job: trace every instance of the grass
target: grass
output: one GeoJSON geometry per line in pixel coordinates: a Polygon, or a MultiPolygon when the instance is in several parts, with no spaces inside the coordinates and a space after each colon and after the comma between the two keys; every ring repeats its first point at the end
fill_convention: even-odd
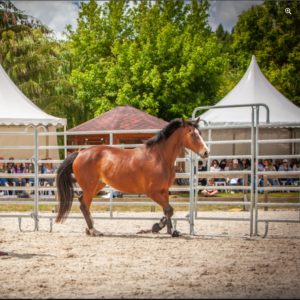
{"type": "MultiPolygon", "coordinates": [[[[117,198],[112,201],[119,202],[137,202],[137,204],[130,205],[113,205],[113,212],[144,212],[155,211],[162,212],[162,209],[151,200],[144,197],[131,197],[129,198],[126,197],[122,198],[117,198]],[[143,202],[148,200],[150,204],[138,204],[138,202],[143,202]]],[[[298,203],[300,202],[300,197],[299,192],[295,192],[285,193],[277,192],[268,194],[269,202],[298,203]]],[[[188,211],[189,207],[189,193],[175,193],[170,196],[170,203],[173,207],[175,211],[188,211]],[[184,204],[184,206],[180,205],[176,205],[176,201],[184,204]]],[[[34,210],[34,206],[31,201],[27,204],[18,204],[16,199],[13,204],[0,204],[0,212],[30,212],[34,210]]],[[[242,211],[243,209],[242,205],[197,205],[199,211],[242,211]]],[[[93,201],[91,208],[91,212],[109,212],[109,199],[98,198],[93,201]],[[100,199],[103,203],[105,200],[108,204],[96,204],[100,199]]],[[[242,193],[237,193],[233,194],[220,192],[216,197],[207,198],[207,200],[213,201],[214,200],[218,200],[218,197],[226,198],[227,201],[242,201],[242,193]]],[[[39,208],[39,212],[52,212],[56,208],[56,203],[50,204],[42,204],[46,199],[40,201],[39,208]]],[[[72,207],[71,212],[80,212],[78,201],[74,200],[72,207]]],[[[259,202],[264,202],[264,194],[259,194],[259,202]]],[[[248,194],[246,198],[250,199],[250,194],[248,194]]],[[[280,207],[282,210],[284,207],[280,207]]]]}

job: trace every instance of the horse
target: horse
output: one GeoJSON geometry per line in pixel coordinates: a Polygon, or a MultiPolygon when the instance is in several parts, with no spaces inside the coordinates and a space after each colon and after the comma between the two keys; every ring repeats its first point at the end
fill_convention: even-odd
{"type": "Polygon", "coordinates": [[[171,218],[174,212],[173,208],[169,203],[169,189],[175,178],[175,161],[179,154],[186,148],[191,150],[204,159],[209,156],[209,150],[202,137],[199,128],[199,124],[200,118],[193,120],[186,120],[177,118],[168,123],[165,127],[143,144],[131,149],[126,149],[105,145],[92,146],[73,153],[66,157],[59,167],[57,172],[56,179],[59,206],[56,218],[56,223],[63,222],[67,217],[70,211],[72,205],[74,193],[73,183],[77,182],[82,191],[78,197],[80,204],[80,209],[85,219],[87,225],[86,234],[93,236],[101,236],[103,234],[94,228],[93,221],[90,211],[93,196],[97,195],[101,189],[108,185],[124,193],[144,194],[160,205],[163,210],[164,215],[157,224],[156,222],[149,231],[157,233],[167,225],[167,233],[174,237],[179,236],[179,231],[173,230],[171,218]]]}

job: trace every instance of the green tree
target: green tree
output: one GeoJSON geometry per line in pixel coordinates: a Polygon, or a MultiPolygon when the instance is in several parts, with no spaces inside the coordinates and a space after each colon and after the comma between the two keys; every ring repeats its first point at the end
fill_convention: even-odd
{"type": "Polygon", "coordinates": [[[296,0],[290,1],[273,1],[267,0],[263,4],[254,6],[239,16],[238,22],[234,28],[233,39],[233,50],[235,54],[232,63],[236,68],[245,70],[249,63],[252,54],[255,54],[258,62],[264,73],[273,85],[287,97],[299,105],[300,103],[300,6],[300,2],[296,0]],[[291,9],[292,15],[285,13],[286,6],[291,9]]]}
{"type": "Polygon", "coordinates": [[[77,31],[69,31],[69,42],[75,64],[72,71],[71,80],[76,88],[77,98],[82,102],[85,119],[91,118],[91,114],[97,115],[116,105],[130,104],[138,108],[168,120],[175,117],[184,116],[190,116],[195,106],[214,103],[219,88],[221,84],[221,75],[227,60],[222,53],[221,45],[214,34],[210,30],[207,21],[208,2],[194,0],[187,3],[183,0],[169,1],[137,1],[135,6],[128,7],[129,1],[110,1],[99,6],[92,0],[88,3],[83,3],[80,10],[77,31]]]}
{"type": "Polygon", "coordinates": [[[105,78],[113,56],[111,49],[114,42],[126,36],[126,31],[127,27],[124,12],[126,8],[126,1],[112,1],[98,5],[95,0],[86,3],[82,2],[80,8],[76,31],[73,31],[71,27],[68,27],[68,47],[70,51],[72,59],[72,72],[70,77],[70,81],[76,90],[76,100],[81,109],[81,116],[77,121],[80,123],[94,117],[96,110],[106,111],[112,107],[112,103],[100,97],[107,92],[107,88],[105,78]]]}
{"type": "Polygon", "coordinates": [[[22,26],[22,25],[33,28],[34,27],[43,27],[46,31],[46,27],[42,25],[40,21],[25,14],[23,12],[16,8],[16,6],[9,0],[0,0],[0,33],[5,30],[11,29],[12,30],[18,30],[23,27],[22,26]]]}
{"type": "Polygon", "coordinates": [[[0,26],[0,62],[8,74],[25,95],[46,112],[54,115],[68,118],[70,125],[74,124],[76,116],[70,114],[76,112],[76,105],[73,104],[73,89],[69,82],[70,66],[70,60],[69,55],[64,43],[60,43],[53,38],[50,31],[44,26],[30,17],[27,17],[13,6],[8,6],[7,1],[5,9],[10,8],[10,15],[6,18],[7,22],[2,22],[0,26]],[[12,16],[15,12],[15,17],[12,16]],[[70,110],[71,105],[73,109],[70,110]]]}

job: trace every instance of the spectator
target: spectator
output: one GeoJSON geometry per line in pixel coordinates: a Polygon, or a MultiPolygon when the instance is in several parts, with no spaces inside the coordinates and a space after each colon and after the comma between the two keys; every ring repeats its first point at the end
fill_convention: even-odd
{"type": "Polygon", "coordinates": [[[101,197],[109,199],[112,195],[112,198],[123,198],[123,193],[117,190],[112,190],[112,191],[101,197]]]}
{"type": "MultiPolygon", "coordinates": [[[[227,163],[226,159],[222,159],[224,160],[221,160],[220,165],[219,163],[220,171],[228,171],[227,164],[227,163]]],[[[226,178],[218,178],[217,177],[216,182],[223,183],[225,187],[226,183],[226,178]]]]}
{"type": "MultiPolygon", "coordinates": [[[[300,160],[295,160],[292,166],[292,170],[295,171],[300,171],[300,160]]],[[[294,179],[293,183],[295,184],[293,185],[299,185],[300,183],[299,176],[298,179],[294,179]]]]}
{"type": "MultiPolygon", "coordinates": [[[[14,161],[13,163],[14,157],[10,157],[9,160],[12,162],[8,162],[6,165],[6,173],[10,174],[14,172],[14,161]]],[[[11,186],[15,186],[16,184],[16,179],[14,178],[8,178],[7,181],[10,187],[11,186]]],[[[13,193],[13,191],[9,191],[9,195],[12,195],[13,193]]]]}
{"type": "MultiPolygon", "coordinates": [[[[289,164],[287,159],[284,159],[282,162],[282,163],[279,167],[278,171],[281,172],[288,171],[292,171],[292,169],[289,164]]],[[[279,181],[281,185],[286,185],[284,184],[291,185],[292,181],[292,179],[290,178],[279,178],[279,181]]]]}
{"type": "MultiPolygon", "coordinates": [[[[25,173],[32,174],[34,174],[35,170],[34,169],[34,164],[32,163],[25,163],[25,173]]],[[[26,178],[26,186],[34,186],[34,178],[32,177],[28,177],[30,178],[26,178]]],[[[28,193],[32,194],[35,192],[33,190],[30,192],[28,193]]]]}
{"type": "MultiPolygon", "coordinates": [[[[50,161],[49,163],[48,161],[42,165],[42,174],[54,174],[56,170],[53,166],[53,163],[50,161]]],[[[54,178],[49,178],[45,179],[45,180],[48,184],[52,186],[54,181],[54,178]]],[[[51,158],[47,158],[46,160],[51,160],[51,158]]]]}
{"type": "Polygon", "coordinates": [[[244,170],[251,170],[251,163],[249,159],[242,159],[241,164],[241,169],[244,170]]]}
{"type": "Polygon", "coordinates": [[[212,160],[210,168],[210,171],[214,171],[212,172],[216,171],[220,171],[220,168],[218,160],[214,159],[215,160],[212,160]]]}
{"type": "MultiPolygon", "coordinates": [[[[241,162],[241,169],[245,171],[247,171],[251,170],[251,161],[248,159],[242,159],[241,162]]],[[[248,175],[247,178],[247,185],[250,185],[251,181],[251,175],[248,175]]],[[[244,180],[242,178],[242,185],[244,185],[244,181],[243,183],[244,180]]]]}
{"type": "MultiPolygon", "coordinates": [[[[233,159],[232,164],[233,165],[229,167],[230,172],[231,171],[238,171],[242,170],[242,167],[238,160],[239,159],[233,159]]],[[[233,178],[230,180],[230,184],[238,184],[239,181],[240,183],[240,178],[233,178]]]]}
{"type": "Polygon", "coordinates": [[[219,165],[221,171],[227,171],[227,161],[228,160],[225,159],[221,160],[221,161],[219,165]]]}
{"type": "Polygon", "coordinates": [[[206,188],[200,192],[205,196],[210,197],[215,195],[219,192],[218,191],[214,186],[214,178],[209,178],[208,180],[208,184],[206,188]]]}
{"type": "Polygon", "coordinates": [[[264,166],[262,160],[259,160],[258,162],[258,166],[257,167],[258,171],[264,171],[264,166]]]}
{"type": "MultiPolygon", "coordinates": [[[[46,157],[47,162],[43,163],[41,166],[41,173],[44,174],[54,174],[56,170],[57,169],[53,167],[53,162],[52,164],[51,159],[49,156],[47,159],[46,157]]],[[[45,187],[49,187],[54,185],[54,178],[50,178],[50,177],[48,178],[44,178],[43,182],[42,183],[45,187]]],[[[49,190],[48,195],[54,194],[54,191],[50,191],[49,190]]]]}
{"type": "MultiPolygon", "coordinates": [[[[180,178],[176,178],[175,181],[178,185],[189,185],[189,180],[188,178],[184,178],[178,177],[180,178]]],[[[184,171],[182,166],[179,162],[179,164],[175,166],[175,169],[176,173],[184,173],[184,171]]]]}
{"type": "MultiPolygon", "coordinates": [[[[203,161],[199,160],[198,165],[198,172],[202,172],[207,171],[207,167],[205,165],[204,167],[203,161]]],[[[203,186],[205,186],[207,183],[207,179],[205,178],[199,178],[198,183],[203,186]]]]}
{"type": "MultiPolygon", "coordinates": [[[[2,157],[0,157],[0,173],[7,173],[5,162],[4,164],[2,161],[3,160],[5,159],[2,157]]],[[[0,177],[0,186],[9,186],[7,179],[7,178],[4,177],[0,177]]],[[[0,190],[0,196],[4,196],[6,193],[6,191],[4,191],[0,190]]]]}
{"type": "MultiPolygon", "coordinates": [[[[213,160],[212,160],[210,168],[210,171],[214,172],[218,172],[221,171],[220,164],[219,166],[219,161],[215,159],[213,160]]],[[[215,178],[214,182],[215,181],[216,182],[220,182],[225,180],[221,178],[215,178]]]]}
{"type": "MultiPolygon", "coordinates": [[[[239,163],[238,159],[233,159],[232,162],[232,166],[229,167],[229,170],[232,171],[238,171],[242,170],[241,164],[239,163]]],[[[229,184],[232,185],[242,185],[242,179],[238,177],[234,177],[236,178],[230,178],[229,180],[229,184]]],[[[234,191],[231,191],[231,193],[234,193],[234,191]]]]}
{"type": "MultiPolygon", "coordinates": [[[[16,164],[15,162],[13,169],[12,168],[12,173],[17,174],[21,174],[25,173],[25,171],[24,167],[22,163],[17,162],[16,164]]],[[[26,185],[26,181],[25,178],[20,176],[21,177],[14,178],[15,180],[15,185],[18,186],[24,186],[26,185]]],[[[28,197],[28,196],[25,191],[17,191],[16,194],[21,197],[28,197]]]]}
{"type": "Polygon", "coordinates": [[[279,169],[280,164],[281,166],[282,161],[280,159],[276,159],[274,165],[276,169],[277,172],[279,169]]]}
{"type": "MultiPolygon", "coordinates": [[[[266,159],[263,162],[264,167],[264,171],[274,171],[272,172],[276,171],[276,169],[274,165],[273,164],[272,160],[266,159]]],[[[268,179],[268,183],[271,185],[279,185],[279,181],[277,179],[269,178],[268,179]]],[[[262,178],[261,183],[263,185],[264,185],[264,181],[262,178]]]]}

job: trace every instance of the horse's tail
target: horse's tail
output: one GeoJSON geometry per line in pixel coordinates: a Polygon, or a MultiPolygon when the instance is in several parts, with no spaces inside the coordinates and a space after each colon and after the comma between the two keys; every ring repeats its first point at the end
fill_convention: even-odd
{"type": "Polygon", "coordinates": [[[59,207],[58,214],[56,218],[56,222],[62,222],[66,219],[69,212],[71,208],[73,200],[73,183],[74,181],[72,175],[73,172],[72,165],[78,154],[78,152],[74,152],[67,157],[62,163],[58,169],[56,178],[56,182],[58,194],[59,207]]]}

